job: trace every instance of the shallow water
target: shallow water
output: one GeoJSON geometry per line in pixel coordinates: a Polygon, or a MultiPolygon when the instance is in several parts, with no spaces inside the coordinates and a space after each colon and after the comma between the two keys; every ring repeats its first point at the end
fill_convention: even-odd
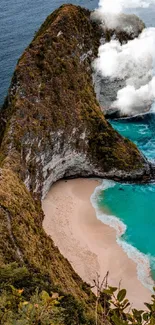
{"type": "MultiPolygon", "coordinates": [[[[124,243],[123,248],[131,251],[134,247],[147,256],[142,256],[150,261],[152,275],[155,281],[155,203],[155,184],[141,185],[137,185],[114,183],[111,187],[111,182],[107,183],[104,191],[101,191],[97,201],[100,208],[105,208],[108,214],[119,218],[117,221],[122,221],[126,229],[121,238],[124,243]],[[126,248],[125,243],[132,245],[127,247],[126,248]]],[[[137,144],[138,146],[149,160],[154,161],[155,159],[155,114],[148,114],[142,119],[140,119],[136,122],[127,121],[129,120],[115,121],[111,122],[114,128],[118,130],[122,135],[127,137],[137,144]]],[[[147,280],[143,275],[143,282],[147,287],[147,280]]],[[[142,274],[143,273],[144,263],[140,264],[142,274]]],[[[131,257],[137,260],[136,252],[131,257]]],[[[101,218],[104,223],[104,214],[101,218]]],[[[113,222],[112,218],[109,223],[109,224],[113,222]]]]}

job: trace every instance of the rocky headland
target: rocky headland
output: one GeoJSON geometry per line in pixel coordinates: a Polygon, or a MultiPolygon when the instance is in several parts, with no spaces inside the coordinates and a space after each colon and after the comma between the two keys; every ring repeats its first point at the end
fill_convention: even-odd
{"type": "Polygon", "coordinates": [[[6,279],[19,287],[25,287],[26,293],[39,286],[43,288],[55,288],[83,302],[85,310],[90,312],[95,299],[89,287],[85,285],[56,247],[51,239],[45,233],[42,227],[43,213],[41,206],[41,200],[45,197],[53,183],[62,178],[98,176],[119,180],[144,181],[151,176],[151,166],[133,143],[119,135],[111,126],[104,116],[97,100],[93,85],[91,64],[97,53],[101,38],[107,41],[111,35],[106,33],[99,23],[90,19],[90,12],[86,9],[70,5],[64,5],[49,16],[19,60],[14,73],[7,97],[0,113],[0,231],[1,235],[0,246],[0,262],[3,287],[6,279]],[[19,279],[14,280],[13,274],[22,269],[25,268],[19,279]],[[8,278],[4,276],[11,269],[12,276],[8,278]]]}

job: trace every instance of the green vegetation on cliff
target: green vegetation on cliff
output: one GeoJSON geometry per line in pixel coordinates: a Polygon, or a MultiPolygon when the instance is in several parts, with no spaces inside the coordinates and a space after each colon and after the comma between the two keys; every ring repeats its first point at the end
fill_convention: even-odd
{"type": "MultiPolygon", "coordinates": [[[[129,301],[126,297],[126,290],[121,288],[111,287],[107,285],[107,275],[102,283],[95,281],[97,291],[97,295],[94,299],[89,301],[90,307],[88,312],[84,303],[76,299],[73,295],[64,293],[57,288],[51,287],[47,279],[45,279],[37,274],[33,275],[32,279],[25,266],[19,268],[15,262],[0,269],[0,275],[1,279],[0,284],[0,324],[5,325],[35,325],[77,325],[81,324],[90,325],[155,325],[155,295],[152,295],[152,302],[145,304],[145,311],[132,308],[129,301]],[[31,285],[28,290],[19,289],[23,284],[31,285]],[[38,287],[34,291],[34,281],[38,282],[38,287]],[[12,285],[16,283],[16,287],[12,285]],[[47,289],[42,289],[47,286],[47,289]]],[[[85,284],[83,284],[87,290],[89,293],[89,287],[85,284]]]]}
{"type": "MultiPolygon", "coordinates": [[[[144,179],[148,176],[150,169],[149,165],[134,144],[120,136],[105,119],[96,100],[91,78],[91,61],[96,56],[102,31],[96,23],[90,22],[90,11],[71,5],[66,5],[61,7],[49,16],[38,32],[30,45],[25,51],[19,61],[13,76],[8,96],[0,113],[0,245],[0,297],[1,305],[0,309],[1,323],[6,325],[13,324],[66,324],[70,325],[79,324],[95,324],[95,317],[96,299],[88,285],[84,283],[74,271],[68,261],[62,256],[52,240],[45,233],[42,227],[43,214],[41,206],[41,199],[47,192],[51,184],[62,177],[91,176],[109,177],[123,179],[144,179]]],[[[98,324],[102,322],[103,307],[100,302],[98,324]]]]}
{"type": "Polygon", "coordinates": [[[1,148],[1,164],[9,166],[16,172],[20,173],[20,177],[24,180],[28,170],[30,181],[30,186],[33,192],[37,177],[37,172],[39,175],[40,191],[43,183],[42,166],[40,166],[41,157],[38,157],[38,172],[36,169],[36,163],[33,155],[39,156],[47,150],[52,152],[52,148],[55,144],[54,133],[63,133],[63,140],[60,145],[63,151],[64,143],[77,152],[86,155],[85,160],[92,166],[92,170],[91,174],[103,176],[107,173],[114,177],[120,174],[130,173],[129,177],[136,179],[140,172],[142,178],[149,168],[146,162],[137,149],[135,145],[123,138],[115,131],[112,128],[105,119],[96,100],[92,82],[91,69],[91,62],[97,54],[100,38],[103,31],[98,25],[90,20],[90,11],[71,5],[65,5],[49,16],[36,35],[29,47],[25,51],[19,61],[14,74],[7,99],[1,114],[1,129],[3,134],[1,148]],[[29,162],[26,156],[30,147],[33,154],[29,162]],[[37,146],[41,141],[41,146],[37,146]],[[11,146],[12,150],[8,150],[11,146]],[[114,170],[118,171],[116,174],[114,170]]]}

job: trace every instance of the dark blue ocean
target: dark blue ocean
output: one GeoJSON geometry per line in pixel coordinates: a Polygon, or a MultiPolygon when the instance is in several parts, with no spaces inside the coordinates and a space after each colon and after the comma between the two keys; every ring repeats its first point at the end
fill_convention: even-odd
{"type": "MultiPolygon", "coordinates": [[[[149,264],[150,262],[152,275],[155,278],[155,185],[151,184],[147,185],[134,185],[122,184],[104,181],[102,189],[100,189],[97,200],[98,206],[98,216],[102,221],[114,226],[117,230],[117,241],[125,250],[130,258],[135,259],[137,263],[138,276],[146,286],[151,287],[152,283],[149,277],[149,264]],[[103,211],[107,211],[106,216],[103,211]],[[104,187],[104,194],[102,190],[104,187]]],[[[23,51],[28,45],[32,39],[35,33],[48,15],[55,9],[64,3],[71,3],[93,9],[97,8],[98,0],[83,0],[65,1],[59,0],[55,1],[51,0],[8,0],[1,0],[0,3],[0,105],[2,105],[7,92],[16,63],[23,51]]],[[[113,121],[112,125],[123,135],[134,141],[137,145],[150,160],[155,160],[155,115],[152,114],[137,122],[121,121],[113,121]]],[[[155,5],[147,9],[138,9],[133,12],[142,18],[147,26],[155,27],[155,5]]]]}
{"type": "Polygon", "coordinates": [[[5,95],[6,97],[8,87],[10,83],[11,78],[18,59],[24,50],[29,44],[33,37],[35,33],[48,15],[54,10],[64,3],[73,3],[73,4],[87,7],[91,10],[97,6],[97,0],[90,0],[86,1],[82,0],[67,1],[59,0],[25,0],[0,0],[0,105],[2,105],[5,95]]]}

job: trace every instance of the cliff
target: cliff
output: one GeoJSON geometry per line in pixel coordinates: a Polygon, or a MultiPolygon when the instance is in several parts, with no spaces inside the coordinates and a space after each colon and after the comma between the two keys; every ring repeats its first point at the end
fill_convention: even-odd
{"type": "Polygon", "coordinates": [[[90,11],[71,5],[64,5],[57,10],[48,17],[20,59],[15,70],[6,100],[0,114],[0,217],[1,221],[0,226],[1,237],[0,244],[0,262],[2,274],[6,272],[6,277],[2,278],[2,286],[6,283],[12,283],[19,287],[25,287],[26,293],[37,287],[42,288],[50,288],[70,294],[75,298],[83,301],[87,311],[94,302],[94,297],[89,289],[75,273],[68,262],[64,259],[51,239],[44,232],[42,228],[43,213],[41,207],[41,199],[45,196],[53,182],[64,177],[92,176],[107,177],[124,180],[144,180],[150,174],[150,167],[147,161],[130,141],[120,136],[110,125],[101,111],[94,92],[91,73],[91,62],[97,54],[100,38],[104,32],[98,24],[90,20],[90,11]],[[18,280],[12,277],[24,266],[26,269],[18,280]],[[8,267],[12,270],[12,276],[7,277],[8,267]]]}
{"type": "Polygon", "coordinates": [[[33,41],[20,58],[13,77],[7,100],[1,113],[1,120],[5,125],[0,129],[4,129],[4,133],[1,137],[1,157],[2,165],[16,172],[23,181],[30,192],[37,193],[41,197],[45,196],[53,182],[63,177],[78,176],[89,176],[112,177],[136,179],[144,174],[148,167],[147,163],[132,143],[122,137],[111,127],[102,114],[93,89],[90,63],[97,53],[100,38],[103,32],[98,25],[90,21],[89,11],[69,5],[62,7],[51,15],[47,19],[36,35],[33,41]]]}

